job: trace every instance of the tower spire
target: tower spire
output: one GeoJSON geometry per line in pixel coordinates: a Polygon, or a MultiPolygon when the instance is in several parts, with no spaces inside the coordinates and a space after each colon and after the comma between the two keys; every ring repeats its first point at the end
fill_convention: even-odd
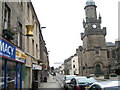
{"type": "Polygon", "coordinates": [[[99,12],[99,19],[101,19],[101,16],[99,12]]]}
{"type": "Polygon", "coordinates": [[[83,18],[83,23],[85,23],[85,20],[83,18]]]}
{"type": "Polygon", "coordinates": [[[92,0],[87,0],[86,3],[86,5],[84,9],[85,9],[87,19],[88,18],[97,18],[96,7],[98,6],[96,6],[94,1],[92,0]]]}

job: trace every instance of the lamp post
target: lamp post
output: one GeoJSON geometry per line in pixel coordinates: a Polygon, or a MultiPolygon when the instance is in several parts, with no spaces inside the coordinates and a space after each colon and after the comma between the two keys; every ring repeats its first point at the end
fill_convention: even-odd
{"type": "Polygon", "coordinates": [[[41,29],[45,29],[47,27],[41,27],[41,29]]]}

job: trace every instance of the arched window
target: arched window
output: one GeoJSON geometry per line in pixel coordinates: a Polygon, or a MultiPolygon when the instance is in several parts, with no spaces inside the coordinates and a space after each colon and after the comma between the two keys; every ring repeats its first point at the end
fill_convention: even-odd
{"type": "Polygon", "coordinates": [[[98,47],[97,49],[96,47],[95,52],[98,56],[99,52],[98,47]]]}
{"type": "Polygon", "coordinates": [[[112,50],[112,58],[116,58],[115,50],[112,50]]]}

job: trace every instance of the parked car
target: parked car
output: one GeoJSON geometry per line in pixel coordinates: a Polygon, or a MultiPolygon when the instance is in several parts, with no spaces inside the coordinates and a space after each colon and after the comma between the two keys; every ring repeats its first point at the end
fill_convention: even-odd
{"type": "Polygon", "coordinates": [[[92,77],[80,76],[79,77],[75,77],[72,79],[71,80],[68,87],[70,90],[72,89],[73,90],[84,90],[89,87],[89,86],[95,82],[97,81],[92,77]]]}
{"type": "Polygon", "coordinates": [[[67,89],[68,88],[68,84],[69,84],[72,78],[76,77],[76,75],[67,75],[65,76],[63,82],[64,80],[63,84],[64,82],[64,89],[67,89]]]}
{"type": "Polygon", "coordinates": [[[120,90],[120,81],[103,81],[99,82],[96,82],[91,85],[88,90],[120,90]]]}
{"type": "MultiPolygon", "coordinates": [[[[9,77],[7,77],[7,88],[15,88],[15,80],[14,80],[9,77]]],[[[0,77],[0,90],[3,88],[4,88],[4,77],[0,77]]]]}

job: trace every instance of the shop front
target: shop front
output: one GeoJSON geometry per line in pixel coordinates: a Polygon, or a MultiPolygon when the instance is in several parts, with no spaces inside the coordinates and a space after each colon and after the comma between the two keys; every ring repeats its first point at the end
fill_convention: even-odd
{"type": "Polygon", "coordinates": [[[24,52],[24,51],[21,50],[15,46],[11,43],[6,40],[0,36],[0,90],[2,89],[3,90],[3,89],[6,90],[10,90],[14,88],[18,89],[18,88],[22,90],[22,68],[23,64],[27,63],[26,62],[26,56],[24,52]]]}
{"type": "Polygon", "coordinates": [[[40,75],[42,68],[41,66],[34,64],[32,66],[32,76],[33,74],[32,78],[33,82],[32,80],[32,89],[35,90],[39,88],[41,86],[39,86],[41,81],[40,78],[41,76],[40,75]]]}

